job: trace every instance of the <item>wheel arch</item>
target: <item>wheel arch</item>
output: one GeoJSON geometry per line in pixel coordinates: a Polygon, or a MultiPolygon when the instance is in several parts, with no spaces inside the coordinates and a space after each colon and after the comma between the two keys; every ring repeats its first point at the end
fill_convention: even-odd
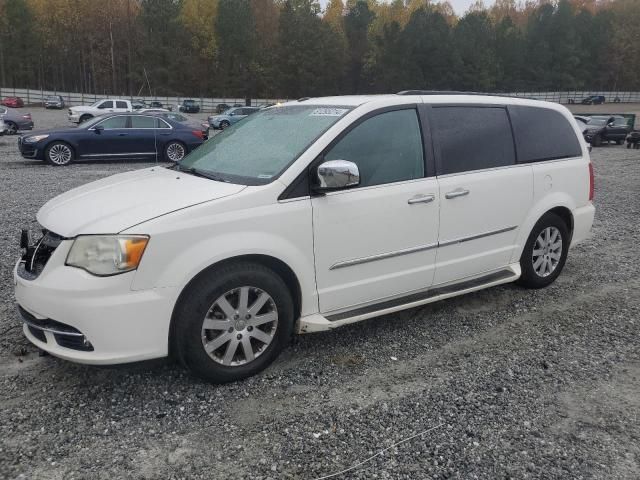
{"type": "Polygon", "coordinates": [[[292,268],[282,260],[270,255],[260,254],[244,254],[227,258],[214,263],[205,268],[195,275],[182,289],[174,305],[170,322],[168,342],[169,352],[169,356],[174,356],[175,352],[175,348],[174,344],[175,334],[176,316],[178,308],[184,296],[190,287],[192,285],[203,277],[224,266],[236,263],[253,263],[261,265],[271,270],[282,278],[291,293],[294,305],[294,319],[297,321],[301,314],[302,304],[302,289],[298,277],[292,268]]]}

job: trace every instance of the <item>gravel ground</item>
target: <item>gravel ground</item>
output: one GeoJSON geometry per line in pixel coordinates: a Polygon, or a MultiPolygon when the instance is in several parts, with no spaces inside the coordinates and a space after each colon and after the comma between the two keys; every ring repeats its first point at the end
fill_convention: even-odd
{"type": "MultiPolygon", "coordinates": [[[[113,173],[147,166],[141,163],[86,163],[58,169],[19,158],[13,138],[0,138],[0,390],[0,478],[110,479],[119,478],[191,478],[314,479],[337,472],[388,449],[357,469],[336,477],[354,479],[492,478],[595,478],[636,479],[640,477],[640,307],[639,280],[640,152],[612,145],[594,150],[597,214],[592,238],[572,250],[564,271],[556,283],[544,290],[532,291],[506,285],[324,333],[298,337],[273,366],[258,376],[231,385],[212,386],[193,379],[180,368],[165,362],[113,369],[82,366],[39,355],[21,335],[13,305],[11,271],[19,252],[17,241],[19,227],[32,224],[37,210],[47,199],[70,188],[113,173]]],[[[34,111],[37,124],[56,123],[64,114],[34,111]]]]}

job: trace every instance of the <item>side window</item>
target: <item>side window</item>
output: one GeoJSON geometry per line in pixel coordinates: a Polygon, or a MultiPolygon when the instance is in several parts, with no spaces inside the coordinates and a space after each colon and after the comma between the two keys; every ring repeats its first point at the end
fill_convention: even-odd
{"type": "Polygon", "coordinates": [[[523,163],[575,157],[583,155],[580,144],[575,132],[565,116],[554,110],[546,108],[522,106],[510,106],[509,109],[512,114],[512,120],[516,141],[519,163],[523,163]]]}
{"type": "Polygon", "coordinates": [[[116,101],[116,108],[123,109],[127,109],[127,103],[123,101],[116,101]]]}
{"type": "Polygon", "coordinates": [[[155,119],[156,128],[163,129],[168,129],[172,127],[168,124],[168,123],[163,120],[159,118],[155,118],[154,121],[155,119]]]}
{"type": "Polygon", "coordinates": [[[140,129],[155,128],[155,120],[153,117],[145,116],[131,116],[131,128],[142,128],[140,129]]]}
{"type": "Polygon", "coordinates": [[[356,163],[360,172],[360,186],[369,186],[397,182],[424,177],[424,162],[421,133],[416,109],[403,109],[379,114],[362,122],[348,133],[324,155],[324,160],[346,160],[356,163]]]}
{"type": "Polygon", "coordinates": [[[437,168],[438,175],[450,174],[511,165],[515,165],[515,157],[514,144],[508,115],[506,109],[501,107],[464,106],[440,107],[432,107],[431,122],[434,139],[440,149],[440,157],[437,168]]]}
{"type": "Polygon", "coordinates": [[[106,102],[102,102],[98,107],[100,109],[108,109],[113,108],[113,101],[104,101],[106,102]]]}
{"type": "Polygon", "coordinates": [[[119,129],[126,128],[127,120],[128,116],[114,116],[116,117],[111,117],[97,124],[101,126],[106,130],[109,129],[119,129]]]}

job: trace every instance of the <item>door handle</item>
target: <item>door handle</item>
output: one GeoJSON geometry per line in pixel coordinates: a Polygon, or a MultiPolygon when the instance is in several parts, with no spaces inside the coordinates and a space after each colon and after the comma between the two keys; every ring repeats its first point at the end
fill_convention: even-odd
{"type": "Polygon", "coordinates": [[[459,188],[455,190],[447,193],[446,192],[445,197],[447,199],[451,199],[468,195],[471,192],[468,190],[460,188],[459,188]]]}
{"type": "Polygon", "coordinates": [[[119,133],[118,136],[127,136],[127,133],[119,133]]]}
{"type": "Polygon", "coordinates": [[[435,200],[435,196],[432,194],[428,194],[430,195],[417,195],[409,199],[407,203],[410,205],[420,203],[429,203],[435,200]]]}

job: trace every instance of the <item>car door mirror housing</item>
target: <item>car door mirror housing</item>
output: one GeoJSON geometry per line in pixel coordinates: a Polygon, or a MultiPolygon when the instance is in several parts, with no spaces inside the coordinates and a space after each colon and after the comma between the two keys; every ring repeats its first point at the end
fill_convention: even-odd
{"type": "Polygon", "coordinates": [[[360,175],[358,167],[355,163],[345,160],[330,160],[324,162],[318,166],[316,172],[317,180],[314,189],[317,192],[324,192],[354,187],[360,185],[360,175]]]}

